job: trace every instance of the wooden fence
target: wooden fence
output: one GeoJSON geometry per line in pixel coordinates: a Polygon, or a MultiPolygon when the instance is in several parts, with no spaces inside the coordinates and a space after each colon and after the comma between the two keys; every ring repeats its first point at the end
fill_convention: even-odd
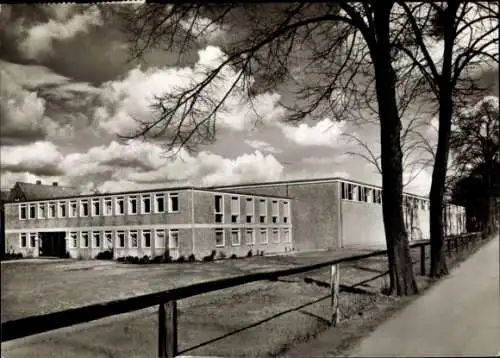
{"type": "MultiPolygon", "coordinates": [[[[331,296],[331,324],[336,325],[339,320],[339,306],[338,301],[340,273],[340,265],[368,258],[385,255],[388,250],[378,250],[366,254],[350,255],[334,260],[286,269],[247,274],[233,277],[199,283],[150,294],[85,306],[67,310],[8,321],[2,324],[1,331],[1,341],[4,342],[74,325],[135,311],[159,305],[158,350],[158,357],[165,358],[175,357],[178,353],[177,338],[177,301],[183,299],[203,294],[246,284],[259,281],[276,280],[281,277],[308,272],[330,266],[331,278],[330,284],[331,296]]],[[[454,248],[457,252],[482,238],[481,233],[470,233],[450,237],[446,239],[448,254],[454,248]]],[[[426,248],[430,243],[427,239],[411,243],[410,248],[420,248],[420,272],[423,276],[426,271],[426,248]]]]}

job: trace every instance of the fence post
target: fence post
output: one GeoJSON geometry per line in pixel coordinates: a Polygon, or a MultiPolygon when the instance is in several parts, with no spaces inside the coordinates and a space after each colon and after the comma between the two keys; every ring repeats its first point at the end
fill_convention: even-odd
{"type": "Polygon", "coordinates": [[[339,269],[339,265],[332,265],[331,268],[330,286],[331,290],[331,304],[332,312],[331,325],[334,326],[339,322],[339,298],[340,282],[339,269]]]}
{"type": "Polygon", "coordinates": [[[421,245],[420,248],[420,273],[421,275],[425,275],[426,274],[426,270],[425,261],[426,260],[425,255],[425,245],[421,245]]]}
{"type": "Polygon", "coordinates": [[[177,301],[168,301],[168,302],[160,304],[159,309],[159,314],[158,345],[158,358],[175,358],[177,355],[177,301]]]}

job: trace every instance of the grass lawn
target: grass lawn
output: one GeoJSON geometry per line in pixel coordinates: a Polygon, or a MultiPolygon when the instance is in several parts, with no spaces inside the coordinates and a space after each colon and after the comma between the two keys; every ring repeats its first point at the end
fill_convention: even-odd
{"type": "MultiPolygon", "coordinates": [[[[328,292],[329,270],[323,269],[314,272],[283,278],[276,282],[263,281],[178,301],[179,350],[187,355],[256,356],[277,356],[293,346],[327,329],[330,315],[328,292]]],[[[100,261],[22,262],[2,264],[2,322],[31,315],[56,311],[88,304],[163,290],[192,283],[258,271],[289,267],[332,259],[350,252],[322,252],[293,256],[271,257],[255,257],[238,260],[227,260],[208,263],[193,263],[139,266],[100,261]]],[[[156,307],[141,311],[2,344],[2,353],[9,357],[150,357],[156,355],[157,329],[156,307]]],[[[353,285],[377,275],[387,269],[386,258],[375,258],[342,266],[340,275],[343,291],[340,296],[341,320],[348,321],[363,314],[387,299],[378,293],[385,279],[381,278],[352,290],[353,285]]],[[[413,255],[418,259],[418,250],[413,255]]]]}

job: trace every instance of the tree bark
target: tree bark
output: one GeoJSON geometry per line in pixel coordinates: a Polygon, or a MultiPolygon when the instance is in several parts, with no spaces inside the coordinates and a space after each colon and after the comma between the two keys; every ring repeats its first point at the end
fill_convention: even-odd
{"type": "Polygon", "coordinates": [[[443,220],[444,197],[451,133],[451,126],[453,111],[452,54],[456,31],[454,24],[456,14],[459,4],[454,1],[450,1],[445,11],[444,18],[445,25],[444,38],[443,64],[441,74],[438,79],[439,97],[439,121],[438,140],[432,176],[432,181],[430,193],[430,230],[431,252],[431,260],[430,277],[437,278],[448,274],[448,270],[446,262],[446,252],[444,243],[443,220]]]}
{"type": "Polygon", "coordinates": [[[381,158],[382,176],[383,218],[387,244],[390,276],[390,283],[389,294],[396,293],[399,297],[418,293],[411,260],[407,233],[405,229],[402,206],[403,184],[403,177],[402,152],[400,139],[401,123],[398,112],[395,91],[395,74],[391,64],[389,28],[389,17],[393,2],[392,1],[373,3],[375,31],[377,42],[377,48],[372,55],[374,63],[376,78],[376,89],[379,111],[381,134],[381,158]]]}

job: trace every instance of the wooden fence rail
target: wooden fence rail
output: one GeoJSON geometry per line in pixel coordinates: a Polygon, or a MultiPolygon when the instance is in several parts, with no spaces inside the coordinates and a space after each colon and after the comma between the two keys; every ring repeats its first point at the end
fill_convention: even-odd
{"type": "MultiPolygon", "coordinates": [[[[330,266],[331,272],[331,280],[330,285],[331,293],[332,319],[331,324],[335,325],[339,320],[339,304],[338,296],[340,287],[339,264],[347,263],[374,257],[385,255],[388,250],[378,250],[366,254],[348,255],[334,260],[286,269],[253,273],[227,278],[193,284],[164,291],[70,309],[52,313],[27,317],[2,323],[1,332],[1,341],[3,342],[46,332],[53,330],[139,310],[159,305],[158,350],[158,356],[162,358],[174,357],[178,354],[177,337],[177,301],[183,299],[203,294],[259,281],[269,280],[274,281],[281,277],[299,274],[330,266]]],[[[481,238],[480,233],[468,233],[447,238],[448,252],[450,252],[451,241],[457,249],[467,243],[476,241],[481,238]]],[[[409,247],[413,248],[420,247],[420,272],[425,275],[425,247],[431,243],[427,240],[413,241],[409,247]]]]}

